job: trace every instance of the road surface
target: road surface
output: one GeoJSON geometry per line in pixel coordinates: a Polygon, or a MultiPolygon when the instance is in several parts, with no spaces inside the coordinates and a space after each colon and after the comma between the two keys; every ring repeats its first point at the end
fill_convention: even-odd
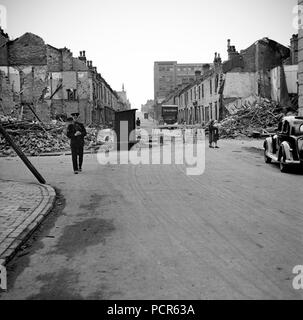
{"type": "MultiPolygon", "coordinates": [[[[44,157],[31,159],[48,182],[60,190],[61,194],[57,209],[49,217],[30,244],[8,265],[9,281],[9,292],[1,294],[0,299],[255,299],[303,299],[302,290],[293,290],[294,266],[303,264],[303,219],[302,174],[281,174],[277,165],[264,163],[262,153],[247,147],[248,143],[239,141],[220,141],[221,149],[206,149],[206,169],[203,175],[187,177],[181,165],[100,165],[95,155],[85,155],[83,174],[73,175],[70,157],[44,157]]],[[[35,181],[19,159],[1,159],[1,178],[35,181]]]]}

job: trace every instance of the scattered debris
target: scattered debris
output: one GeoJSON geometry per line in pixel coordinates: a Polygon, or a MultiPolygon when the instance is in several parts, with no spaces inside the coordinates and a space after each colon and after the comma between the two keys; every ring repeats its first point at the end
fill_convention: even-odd
{"type": "Polygon", "coordinates": [[[267,99],[263,99],[259,102],[255,102],[252,106],[239,110],[237,114],[230,116],[226,118],[220,122],[220,137],[225,138],[244,138],[248,137],[257,138],[265,137],[270,135],[270,133],[274,132],[281,117],[285,115],[285,108],[284,108],[276,103],[267,99]]]}
{"type": "MultiPolygon", "coordinates": [[[[17,119],[5,116],[0,117],[1,124],[9,135],[13,138],[14,142],[19,146],[26,155],[31,156],[37,156],[44,153],[61,152],[65,152],[70,150],[70,143],[69,139],[66,135],[67,126],[65,122],[58,121],[42,125],[38,122],[18,121],[17,119]]],[[[87,127],[87,135],[85,138],[85,145],[86,149],[96,148],[103,144],[97,138],[99,128],[87,127]]],[[[6,141],[3,136],[0,135],[0,156],[10,157],[11,156],[16,156],[16,154],[11,146],[6,141]]]]}

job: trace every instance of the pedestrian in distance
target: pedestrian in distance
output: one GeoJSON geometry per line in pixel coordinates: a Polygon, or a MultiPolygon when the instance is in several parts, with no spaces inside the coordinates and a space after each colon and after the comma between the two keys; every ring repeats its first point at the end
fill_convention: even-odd
{"type": "Polygon", "coordinates": [[[139,116],[136,121],[136,126],[139,127],[140,127],[141,123],[141,122],[139,118],[139,116]]]}
{"type": "Polygon", "coordinates": [[[87,133],[85,128],[83,124],[82,123],[78,121],[79,115],[79,113],[73,113],[71,114],[72,118],[68,118],[67,136],[70,140],[70,143],[72,155],[72,161],[74,173],[77,174],[82,171],[83,158],[84,148],[84,137],[85,137],[87,133]]]}
{"type": "Polygon", "coordinates": [[[213,139],[214,148],[219,148],[217,144],[217,142],[219,139],[219,125],[217,120],[215,120],[213,124],[213,137],[212,141],[213,139]]]}
{"type": "Polygon", "coordinates": [[[209,148],[213,148],[213,143],[214,133],[213,135],[214,129],[214,120],[211,120],[209,123],[208,127],[209,131],[208,136],[209,134],[209,148]]]}
{"type": "Polygon", "coordinates": [[[196,126],[193,130],[193,143],[196,144],[197,144],[198,136],[198,129],[196,126]]]}
{"type": "Polygon", "coordinates": [[[186,141],[185,137],[185,134],[186,130],[184,126],[183,126],[181,130],[182,136],[182,140],[184,145],[186,141]]]}

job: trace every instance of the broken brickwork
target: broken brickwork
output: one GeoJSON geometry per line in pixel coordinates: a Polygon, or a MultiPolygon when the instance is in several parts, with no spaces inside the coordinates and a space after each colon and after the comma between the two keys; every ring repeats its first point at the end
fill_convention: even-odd
{"type": "MultiPolygon", "coordinates": [[[[23,119],[34,120],[35,116],[30,108],[34,110],[44,123],[62,116],[66,117],[73,112],[80,112],[80,118],[86,124],[104,121],[104,107],[115,109],[123,105],[115,92],[97,71],[97,68],[92,65],[92,61],[86,61],[85,51],[80,52],[80,57],[75,58],[69,48],[58,49],[45,43],[43,39],[31,33],[27,33],[13,41],[9,41],[9,37],[0,28],[0,72],[2,72],[1,84],[3,88],[1,92],[2,103],[6,113],[12,112],[17,104],[19,108],[19,114],[23,119]]],[[[0,110],[2,114],[4,110],[0,110]]]]}

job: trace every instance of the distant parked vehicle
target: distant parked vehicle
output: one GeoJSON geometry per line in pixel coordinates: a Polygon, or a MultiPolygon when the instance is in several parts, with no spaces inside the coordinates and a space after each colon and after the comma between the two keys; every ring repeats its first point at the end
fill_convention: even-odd
{"type": "MultiPolygon", "coordinates": [[[[178,106],[174,105],[162,105],[161,110],[161,118],[163,121],[163,123],[161,122],[161,124],[168,124],[166,125],[173,124],[174,124],[178,122],[178,106]]],[[[159,122],[159,125],[160,123],[161,119],[159,122]]]]}
{"type": "Polygon", "coordinates": [[[303,117],[290,116],[286,116],[281,119],[278,126],[277,133],[267,138],[264,142],[264,158],[266,163],[270,163],[273,161],[279,162],[281,172],[287,172],[290,166],[297,165],[301,166],[303,169],[303,117]]]}

